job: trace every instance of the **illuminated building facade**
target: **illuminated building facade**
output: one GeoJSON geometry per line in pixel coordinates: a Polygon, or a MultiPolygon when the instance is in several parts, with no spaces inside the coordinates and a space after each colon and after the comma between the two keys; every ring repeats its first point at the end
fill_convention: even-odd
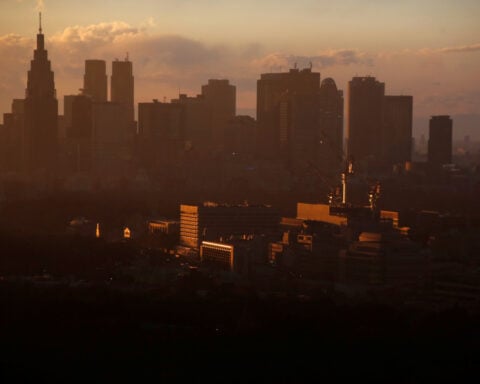
{"type": "Polygon", "coordinates": [[[276,231],[280,220],[278,213],[272,207],[260,205],[256,206],[244,205],[222,205],[214,203],[205,203],[201,205],[186,205],[182,204],[180,207],[180,244],[195,249],[199,249],[201,241],[217,241],[221,238],[233,235],[241,235],[270,234],[276,231]]]}

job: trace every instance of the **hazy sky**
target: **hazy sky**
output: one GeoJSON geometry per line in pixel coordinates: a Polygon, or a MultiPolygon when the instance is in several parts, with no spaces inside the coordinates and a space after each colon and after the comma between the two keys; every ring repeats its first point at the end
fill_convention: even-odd
{"type": "Polygon", "coordinates": [[[322,78],[333,77],[340,89],[346,89],[348,80],[355,75],[372,75],[385,82],[387,94],[410,94],[414,96],[414,113],[417,117],[438,114],[480,113],[480,1],[476,0],[339,0],[335,1],[311,0],[282,1],[278,0],[81,0],[0,0],[0,113],[10,110],[11,99],[23,97],[26,84],[26,75],[32,55],[38,26],[37,9],[43,10],[43,27],[54,72],[58,96],[77,93],[82,84],[85,59],[104,59],[109,63],[116,58],[122,59],[128,51],[134,67],[137,102],[176,97],[179,92],[195,95],[209,78],[229,78],[237,88],[238,108],[246,109],[255,107],[256,80],[262,72],[285,71],[297,62],[299,67],[308,66],[312,61],[314,70],[320,72],[322,78]]]}

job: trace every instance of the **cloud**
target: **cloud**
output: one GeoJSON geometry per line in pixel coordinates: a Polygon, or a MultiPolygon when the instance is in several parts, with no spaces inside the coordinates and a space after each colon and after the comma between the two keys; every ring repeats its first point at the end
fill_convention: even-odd
{"type": "MultiPolygon", "coordinates": [[[[353,76],[371,75],[386,83],[388,94],[414,94],[414,113],[421,114],[468,112],[477,109],[478,95],[471,93],[478,81],[478,71],[474,60],[464,60],[463,55],[480,50],[480,44],[432,49],[383,52],[366,52],[354,49],[334,49],[319,51],[312,55],[293,52],[272,52],[258,43],[243,45],[209,44],[197,39],[179,35],[151,34],[156,20],[149,19],[135,26],[119,20],[83,26],[71,26],[47,38],[46,44],[55,74],[55,81],[60,102],[65,94],[77,93],[82,86],[85,59],[101,59],[107,62],[107,71],[110,75],[110,63],[117,58],[122,59],[128,52],[134,66],[136,101],[145,101],[155,98],[168,100],[177,96],[179,91],[193,95],[200,92],[200,87],[211,78],[228,78],[232,84],[236,85],[239,108],[253,108],[255,104],[256,82],[262,72],[286,71],[297,63],[300,68],[308,67],[312,62],[313,70],[321,72],[322,78],[333,77],[340,89],[346,89],[347,83],[353,76]],[[464,100],[457,95],[466,95],[464,100]]],[[[8,111],[13,97],[22,97],[26,84],[26,77],[36,40],[10,34],[0,37],[0,56],[2,60],[2,70],[0,74],[0,113],[8,111]]]]}
{"type": "Polygon", "coordinates": [[[93,25],[83,26],[76,26],[68,27],[60,33],[53,36],[51,40],[53,43],[73,45],[78,44],[85,44],[94,45],[109,44],[137,36],[141,33],[140,29],[131,26],[125,22],[117,21],[106,22],[93,25]]]}
{"type": "Polygon", "coordinates": [[[471,52],[480,51],[480,42],[476,44],[468,45],[452,47],[447,47],[439,49],[438,52],[443,53],[460,53],[471,52]]]}
{"type": "Polygon", "coordinates": [[[45,4],[44,0],[36,0],[36,7],[37,11],[43,11],[45,8],[45,4]]]}
{"type": "Polygon", "coordinates": [[[292,67],[296,64],[303,66],[311,65],[320,68],[325,68],[335,66],[346,66],[354,64],[361,65],[372,66],[374,58],[370,54],[354,50],[345,50],[330,50],[322,52],[317,55],[307,56],[279,53],[273,53],[254,60],[253,65],[259,68],[274,71],[285,70],[292,67]]]}

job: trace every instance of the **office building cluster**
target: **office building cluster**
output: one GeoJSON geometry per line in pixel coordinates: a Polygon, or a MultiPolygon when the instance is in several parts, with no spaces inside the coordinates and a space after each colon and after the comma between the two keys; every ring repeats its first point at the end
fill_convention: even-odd
{"type": "MultiPolygon", "coordinates": [[[[196,177],[204,182],[212,181],[212,188],[222,188],[240,183],[246,185],[265,182],[266,177],[253,171],[260,168],[281,180],[287,173],[292,180],[309,178],[307,170],[314,170],[320,179],[332,181],[338,176],[348,160],[358,172],[370,173],[389,172],[393,167],[410,162],[412,157],[412,120],[413,96],[385,96],[385,85],[372,77],[354,77],[348,84],[346,107],[346,147],[343,133],[344,119],[344,95],[332,78],[322,79],[311,67],[300,69],[296,66],[285,73],[263,73],[257,83],[257,118],[236,115],[236,87],[225,79],[210,79],[196,96],[181,94],[169,102],[156,100],[138,103],[138,117],[135,113],[133,63],[128,58],[112,61],[109,91],[108,86],[107,63],[103,60],[86,60],[82,87],[79,94],[64,96],[64,113],[59,115],[54,76],[45,46],[45,39],[40,25],[24,99],[13,99],[11,112],[5,114],[0,130],[0,169],[6,173],[16,173],[32,177],[43,175],[66,176],[85,174],[101,179],[133,176],[141,170],[155,176],[169,174],[170,179],[196,177]],[[232,165],[227,170],[219,171],[220,163],[232,165]],[[204,174],[202,168],[211,170],[204,174]]],[[[452,120],[447,116],[434,116],[430,123],[429,163],[439,166],[452,161],[452,120]]]]}

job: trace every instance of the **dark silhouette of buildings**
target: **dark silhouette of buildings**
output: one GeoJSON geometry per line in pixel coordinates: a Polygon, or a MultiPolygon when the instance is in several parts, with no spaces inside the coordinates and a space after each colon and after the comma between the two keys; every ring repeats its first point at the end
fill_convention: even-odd
{"type": "Polygon", "coordinates": [[[332,78],[326,78],[321,82],[320,91],[320,131],[319,142],[321,149],[319,152],[319,165],[324,172],[338,172],[338,166],[341,164],[344,157],[343,148],[343,138],[344,106],[343,91],[337,89],[335,82],[332,78]]]}
{"type": "Polygon", "coordinates": [[[183,136],[187,146],[192,147],[197,152],[204,154],[210,153],[210,151],[213,147],[212,137],[211,110],[205,99],[202,95],[191,97],[184,94],[180,94],[178,99],[172,99],[170,103],[181,105],[183,112],[183,136]]]}
{"type": "Polygon", "coordinates": [[[287,144],[289,136],[288,111],[288,96],[301,95],[314,95],[318,94],[320,83],[320,73],[313,72],[308,68],[300,70],[295,67],[288,72],[284,73],[270,73],[262,74],[260,79],[257,82],[257,112],[258,134],[258,147],[259,153],[262,157],[273,158],[278,157],[280,151],[284,150],[287,144]]]}
{"type": "Polygon", "coordinates": [[[412,131],[413,109],[413,96],[385,96],[384,103],[384,111],[385,131],[383,137],[383,141],[382,148],[384,152],[383,157],[388,164],[403,164],[408,161],[411,161],[412,151],[412,131]]]}
{"type": "Polygon", "coordinates": [[[93,114],[93,105],[92,100],[89,96],[83,95],[78,95],[73,97],[71,109],[71,124],[67,132],[67,137],[71,146],[72,159],[73,161],[73,171],[87,171],[91,170],[92,164],[93,114]]]}
{"type": "Polygon", "coordinates": [[[96,174],[106,177],[109,176],[116,177],[124,175],[127,165],[131,160],[131,148],[130,144],[132,140],[131,131],[129,121],[129,111],[125,108],[123,104],[112,102],[107,102],[103,103],[93,103],[92,110],[92,119],[93,123],[92,134],[92,159],[93,169],[96,174]]]}
{"type": "Polygon", "coordinates": [[[227,123],[224,135],[224,143],[223,145],[225,153],[236,156],[237,154],[253,156],[255,149],[256,123],[255,119],[250,116],[239,115],[229,120],[227,123]]]}
{"type": "Polygon", "coordinates": [[[394,165],[403,164],[411,160],[412,148],[412,124],[413,96],[385,96],[385,84],[378,81],[373,77],[355,77],[349,82],[347,112],[347,130],[348,134],[347,151],[348,156],[353,162],[356,171],[365,172],[391,172],[394,165]]]}
{"type": "Polygon", "coordinates": [[[90,96],[94,102],[107,102],[107,85],[106,62],[103,60],[85,60],[85,69],[84,80],[83,93],[90,96]]]}
{"type": "Polygon", "coordinates": [[[28,76],[25,103],[25,120],[23,149],[24,159],[24,166],[27,172],[46,171],[53,171],[56,166],[58,146],[58,102],[56,98],[56,94],[54,82],[54,76],[45,46],[44,41],[44,37],[40,20],[39,32],[37,35],[37,47],[34,52],[34,57],[31,63],[31,68],[28,72],[28,76]]]}
{"type": "Polygon", "coordinates": [[[127,111],[127,116],[130,124],[134,125],[135,118],[134,111],[134,86],[133,65],[127,56],[124,61],[117,60],[112,62],[111,91],[111,101],[122,105],[127,111]]]}
{"type": "Polygon", "coordinates": [[[428,159],[429,164],[433,166],[440,166],[444,164],[450,164],[452,161],[452,130],[453,122],[449,115],[442,115],[440,116],[432,116],[429,123],[428,159]]]}
{"type": "Polygon", "coordinates": [[[202,86],[202,95],[206,103],[210,107],[211,112],[212,139],[216,147],[221,147],[224,140],[225,129],[228,121],[235,117],[236,111],[236,87],[230,84],[228,79],[209,79],[208,84],[202,86]]]}
{"type": "Polygon", "coordinates": [[[150,103],[139,103],[138,108],[138,116],[139,158],[141,164],[145,167],[151,169],[157,169],[169,165],[176,160],[179,150],[183,144],[183,105],[176,103],[163,103],[156,100],[150,103]]]}
{"type": "Polygon", "coordinates": [[[1,170],[13,172],[19,172],[22,170],[23,152],[23,138],[25,115],[25,99],[14,99],[12,103],[12,108],[10,113],[5,113],[3,116],[3,128],[0,133],[1,137],[1,143],[2,147],[0,157],[1,170]]]}
{"type": "Polygon", "coordinates": [[[348,149],[347,153],[349,158],[353,159],[357,169],[366,170],[381,160],[382,155],[383,109],[385,90],[385,84],[378,81],[373,77],[354,77],[348,85],[347,123],[348,141],[348,149]]]}
{"type": "Polygon", "coordinates": [[[300,69],[294,68],[286,73],[276,73],[262,74],[257,83],[258,150],[262,157],[280,160],[291,170],[296,170],[308,167],[310,163],[323,172],[335,172],[342,159],[343,115],[343,93],[337,89],[333,79],[326,79],[320,86],[320,73],[312,72],[311,68],[300,69]]]}

